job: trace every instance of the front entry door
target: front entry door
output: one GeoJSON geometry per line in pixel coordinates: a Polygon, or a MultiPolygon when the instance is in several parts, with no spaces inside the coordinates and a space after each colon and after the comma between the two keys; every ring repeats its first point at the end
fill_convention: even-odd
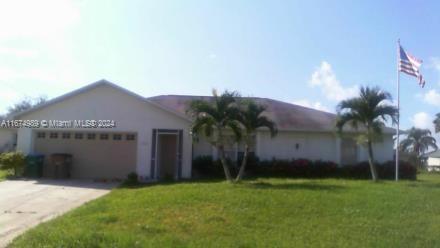
{"type": "Polygon", "coordinates": [[[150,167],[151,179],[157,180],[158,179],[179,179],[182,177],[183,135],[183,130],[157,129],[153,129],[152,131],[151,162],[150,167]]]}
{"type": "Polygon", "coordinates": [[[163,180],[163,179],[167,180],[176,178],[177,170],[177,134],[160,134],[158,140],[158,169],[159,179],[163,180]]]}

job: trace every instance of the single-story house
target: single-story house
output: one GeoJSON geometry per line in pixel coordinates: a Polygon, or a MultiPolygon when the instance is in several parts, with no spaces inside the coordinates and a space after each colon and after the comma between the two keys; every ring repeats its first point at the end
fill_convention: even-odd
{"type": "Polygon", "coordinates": [[[426,158],[426,162],[427,170],[431,172],[432,171],[440,171],[440,150],[436,150],[436,151],[431,152],[424,155],[423,157],[426,158]]]}
{"type": "MultiPolygon", "coordinates": [[[[41,105],[15,115],[13,119],[27,121],[27,127],[4,129],[0,133],[0,145],[10,146],[16,144],[16,150],[29,154],[44,154],[47,160],[50,154],[65,153],[73,155],[72,178],[125,178],[128,173],[136,171],[142,180],[155,180],[170,176],[176,179],[183,178],[190,178],[192,174],[192,159],[205,154],[217,157],[216,150],[212,148],[206,140],[193,141],[190,133],[191,119],[186,110],[189,102],[194,99],[210,99],[210,97],[198,96],[164,95],[146,98],[105,80],[102,80],[53,99],[41,105]],[[39,126],[32,127],[36,120],[39,126]]],[[[257,132],[252,150],[260,159],[283,159],[302,158],[333,161],[339,164],[351,164],[368,159],[366,149],[356,143],[350,134],[341,137],[336,134],[334,124],[337,115],[267,98],[252,98],[257,102],[267,107],[265,114],[276,123],[279,131],[275,138],[270,137],[268,130],[262,129],[257,132]]],[[[385,127],[383,142],[374,144],[375,159],[380,162],[393,159],[393,130],[385,127]]],[[[235,144],[228,147],[227,154],[232,159],[237,159],[243,146],[235,144]]]]}

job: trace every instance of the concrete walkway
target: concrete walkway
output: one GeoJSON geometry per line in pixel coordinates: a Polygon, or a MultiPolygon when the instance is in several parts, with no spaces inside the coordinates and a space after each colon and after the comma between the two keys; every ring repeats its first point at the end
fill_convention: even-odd
{"type": "Polygon", "coordinates": [[[12,180],[8,181],[0,182],[0,247],[5,247],[14,238],[30,228],[42,222],[53,218],[71,209],[104,195],[117,185],[116,183],[97,183],[89,181],[77,180],[12,180]]]}

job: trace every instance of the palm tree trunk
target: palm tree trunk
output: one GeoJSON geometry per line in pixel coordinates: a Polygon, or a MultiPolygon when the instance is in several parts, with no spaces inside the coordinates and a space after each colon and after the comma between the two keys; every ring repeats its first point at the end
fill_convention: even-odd
{"type": "Polygon", "coordinates": [[[221,145],[217,147],[217,148],[219,152],[220,159],[222,166],[223,167],[226,179],[231,182],[232,181],[232,177],[226,160],[225,155],[224,149],[223,145],[221,145]]]}
{"type": "Polygon", "coordinates": [[[378,177],[377,174],[376,167],[375,167],[373,154],[372,143],[369,139],[367,142],[368,150],[368,159],[370,167],[371,175],[372,175],[372,179],[375,183],[376,182],[378,177]]]}
{"type": "Polygon", "coordinates": [[[240,167],[240,169],[237,176],[235,180],[237,182],[241,180],[244,174],[249,152],[249,147],[246,143],[245,146],[243,158],[242,163],[240,167]]]}

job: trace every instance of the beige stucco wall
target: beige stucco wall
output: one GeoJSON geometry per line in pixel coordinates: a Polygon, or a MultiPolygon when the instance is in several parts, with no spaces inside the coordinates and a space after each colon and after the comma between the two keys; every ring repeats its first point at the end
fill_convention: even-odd
{"type": "Polygon", "coordinates": [[[339,152],[336,145],[337,143],[337,138],[334,134],[326,133],[297,132],[287,131],[280,131],[276,137],[271,138],[269,132],[258,132],[257,141],[258,142],[256,152],[260,159],[271,159],[274,157],[278,159],[307,158],[307,159],[316,160],[320,159],[325,160],[338,161],[338,154],[339,152]],[[296,147],[298,143],[298,148],[296,147]]]}
{"type": "MultiPolygon", "coordinates": [[[[89,129],[96,131],[106,131],[133,132],[137,133],[137,161],[136,170],[139,175],[149,178],[150,174],[151,146],[153,129],[183,129],[183,149],[182,176],[187,178],[191,176],[191,150],[192,142],[189,132],[190,122],[178,116],[168,112],[141,99],[113,87],[106,85],[101,85],[97,87],[70,98],[64,100],[20,117],[20,119],[39,120],[114,120],[116,123],[116,128],[109,129],[89,129]]],[[[18,129],[18,138],[17,149],[27,153],[33,152],[33,147],[32,130],[23,128],[18,129]]]]}
{"type": "Polygon", "coordinates": [[[198,140],[193,142],[193,154],[194,158],[201,156],[212,156],[213,154],[213,150],[214,150],[211,144],[207,142],[205,138],[199,138],[198,140]]]}
{"type": "Polygon", "coordinates": [[[0,128],[0,152],[9,151],[13,150],[14,148],[14,144],[16,143],[15,136],[17,132],[15,129],[0,128]]]}
{"type": "MultiPolygon", "coordinates": [[[[373,143],[373,151],[374,159],[378,162],[382,163],[394,159],[394,144],[393,135],[391,134],[384,134],[383,137],[382,142],[377,142],[373,143]]],[[[365,146],[360,146],[359,153],[359,161],[367,161],[368,159],[368,152],[365,146]]]]}
{"type": "MultiPolygon", "coordinates": [[[[271,138],[269,132],[265,131],[258,131],[256,138],[256,144],[255,151],[257,156],[263,160],[269,160],[273,158],[282,159],[305,158],[313,160],[326,160],[335,162],[341,164],[341,138],[334,133],[316,132],[283,131],[279,131],[277,137],[271,138]]],[[[393,140],[391,134],[386,134],[382,142],[373,144],[375,159],[380,162],[384,162],[393,159],[393,140]]],[[[213,154],[213,149],[206,142],[202,141],[194,145],[194,157],[201,155],[209,155],[213,154]]],[[[362,145],[357,145],[357,161],[363,161],[367,160],[368,156],[366,149],[362,145]]],[[[350,137],[349,134],[343,137],[350,137]]]]}
{"type": "MultiPolygon", "coordinates": [[[[305,132],[281,131],[275,138],[271,139],[268,132],[260,132],[257,141],[257,154],[262,159],[270,159],[273,157],[284,159],[301,158],[307,158],[313,160],[329,160],[340,164],[340,138],[334,133],[317,133],[305,132]],[[299,150],[294,146],[299,143],[299,150]]],[[[389,160],[393,160],[393,140],[391,134],[385,134],[382,142],[373,143],[373,150],[376,162],[384,162],[389,160]]],[[[366,149],[362,145],[358,145],[358,161],[364,161],[368,159],[368,155],[366,149]]]]}

